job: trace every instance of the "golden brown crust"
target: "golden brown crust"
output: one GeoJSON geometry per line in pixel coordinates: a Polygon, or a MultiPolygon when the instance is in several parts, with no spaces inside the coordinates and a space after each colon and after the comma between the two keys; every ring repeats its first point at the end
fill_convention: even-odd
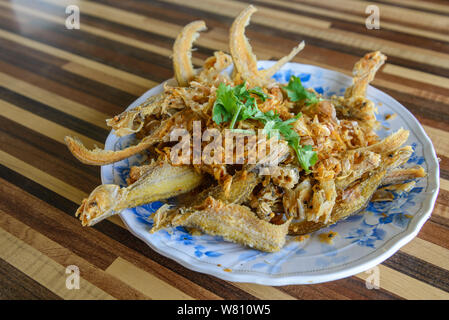
{"type": "Polygon", "coordinates": [[[83,225],[91,226],[101,221],[110,216],[118,213],[126,208],[132,208],[143,204],[166,199],[189,191],[199,186],[203,180],[203,176],[190,167],[182,166],[174,167],[167,163],[154,163],[146,167],[145,173],[134,183],[127,187],[121,188],[117,185],[109,184],[104,184],[99,186],[90,194],[88,198],[84,199],[76,214],[82,222],[83,225]]]}
{"type": "Polygon", "coordinates": [[[191,61],[191,55],[192,45],[199,35],[199,31],[203,31],[207,29],[204,21],[194,21],[185,26],[181,32],[177,37],[174,44],[173,51],[173,65],[176,79],[180,87],[181,86],[187,86],[190,81],[195,75],[195,71],[191,61]]]}
{"type": "Polygon", "coordinates": [[[202,207],[183,214],[177,215],[171,221],[171,226],[183,226],[196,228],[208,234],[222,236],[224,239],[251,247],[262,251],[271,252],[279,251],[283,246],[285,242],[288,229],[291,219],[280,225],[276,225],[260,219],[251,211],[248,207],[236,204],[227,204],[209,197],[202,206],[202,207]]]}
{"type": "Polygon", "coordinates": [[[385,153],[394,151],[406,142],[409,136],[409,131],[402,128],[397,131],[379,142],[370,146],[354,150],[355,151],[369,151],[377,153],[385,153]]]}
{"type": "Polygon", "coordinates": [[[163,121],[159,127],[151,134],[143,138],[138,144],[118,151],[106,150],[97,148],[92,150],[87,149],[78,138],[67,136],[65,138],[65,143],[73,155],[80,161],[86,164],[95,165],[103,165],[113,163],[122,160],[147,149],[156,143],[161,141],[163,137],[167,135],[172,128],[181,122],[186,121],[191,121],[195,114],[189,110],[181,110],[170,118],[163,121]]]}
{"type": "Polygon", "coordinates": [[[106,150],[97,148],[92,150],[87,149],[79,139],[74,137],[66,136],[65,138],[65,142],[67,146],[70,151],[77,159],[83,163],[91,165],[104,165],[116,162],[127,158],[133,155],[143,151],[149,147],[157,141],[157,140],[151,138],[142,140],[139,144],[118,151],[106,150]]]}
{"type": "Polygon", "coordinates": [[[381,184],[388,172],[405,163],[411,155],[412,151],[410,147],[403,147],[391,153],[386,153],[382,155],[381,166],[376,169],[366,177],[358,181],[353,185],[344,190],[339,192],[339,196],[328,221],[312,221],[305,219],[301,221],[293,221],[290,226],[289,234],[298,235],[306,234],[320,229],[344,219],[351,215],[360,211],[367,203],[381,184]]]}
{"type": "Polygon", "coordinates": [[[379,51],[378,51],[368,53],[354,65],[353,72],[354,77],[352,86],[348,87],[345,93],[345,97],[346,99],[358,97],[365,97],[368,84],[373,80],[376,73],[380,67],[384,64],[386,60],[386,56],[379,51]]]}
{"type": "Polygon", "coordinates": [[[245,29],[249,22],[251,17],[257,10],[254,6],[250,5],[240,13],[233,23],[230,30],[230,50],[234,63],[234,74],[236,78],[240,78],[247,81],[252,86],[266,86],[274,82],[271,78],[283,65],[289,61],[304,48],[304,42],[302,42],[296,47],[286,56],[282,58],[271,67],[265,70],[258,71],[257,66],[257,59],[245,34],[245,29]]]}
{"type": "Polygon", "coordinates": [[[403,181],[412,179],[421,178],[426,176],[426,172],[423,167],[419,166],[417,166],[409,168],[398,168],[390,171],[386,176],[382,182],[383,185],[403,182],[403,181]]]}

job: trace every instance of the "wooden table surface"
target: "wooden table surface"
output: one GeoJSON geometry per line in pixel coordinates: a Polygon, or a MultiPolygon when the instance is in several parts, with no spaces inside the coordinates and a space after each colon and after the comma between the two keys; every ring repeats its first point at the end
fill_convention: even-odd
{"type": "Polygon", "coordinates": [[[310,299],[449,299],[449,5],[443,1],[383,0],[366,2],[349,0],[243,1],[208,0],[199,1],[177,0],[139,1],[104,0],[94,1],[59,0],[0,0],[0,299],[310,299]],[[112,218],[92,228],[83,228],[74,216],[78,204],[100,181],[100,168],[81,164],[66,149],[62,139],[69,134],[80,136],[83,140],[102,146],[109,132],[104,120],[120,112],[149,88],[173,76],[170,54],[174,39],[184,25],[196,19],[204,19],[209,29],[198,39],[193,62],[198,65],[215,50],[227,50],[227,33],[233,19],[250,1],[259,8],[247,33],[259,59],[276,59],[284,55],[301,39],[307,42],[306,48],[294,61],[316,65],[350,74],[353,64],[366,52],[379,49],[388,55],[388,60],[372,84],[397,99],[417,117],[433,141],[441,162],[441,188],[433,214],[416,238],[379,266],[380,274],[380,289],[366,289],[365,280],[369,275],[365,273],[337,281],[315,285],[274,287],[233,283],[192,271],[157,253],[129,233],[119,218],[112,218]],[[81,30],[65,28],[66,5],[77,4],[81,12],[81,30]],[[367,4],[376,4],[380,10],[381,30],[368,30],[365,26],[367,4]],[[78,266],[81,273],[80,290],[66,289],[66,268],[69,264],[78,266]]]}

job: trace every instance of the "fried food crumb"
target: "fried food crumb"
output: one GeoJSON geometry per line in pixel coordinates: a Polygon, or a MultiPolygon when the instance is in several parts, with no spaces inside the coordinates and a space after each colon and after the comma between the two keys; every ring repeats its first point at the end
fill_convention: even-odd
{"type": "Polygon", "coordinates": [[[391,114],[386,114],[385,116],[385,120],[394,120],[392,119],[396,118],[397,114],[395,113],[391,114]]]}
{"type": "Polygon", "coordinates": [[[339,234],[336,232],[330,231],[326,233],[323,233],[319,234],[319,238],[321,242],[329,244],[331,244],[333,243],[333,239],[339,234]]]}

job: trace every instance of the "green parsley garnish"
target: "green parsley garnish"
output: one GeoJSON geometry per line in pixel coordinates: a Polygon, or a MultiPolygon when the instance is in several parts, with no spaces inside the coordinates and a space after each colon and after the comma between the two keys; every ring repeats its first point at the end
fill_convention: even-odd
{"type": "Polygon", "coordinates": [[[305,101],[306,105],[316,104],[321,100],[318,96],[313,93],[305,89],[302,84],[300,78],[292,75],[289,81],[288,85],[283,87],[287,94],[289,99],[294,102],[301,101],[305,101]]]}
{"type": "MultiPolygon", "coordinates": [[[[295,151],[299,162],[301,166],[306,172],[310,172],[309,168],[315,164],[317,160],[317,153],[313,151],[311,146],[304,146],[300,145],[300,137],[294,130],[291,125],[301,116],[301,112],[291,119],[284,121],[274,111],[263,112],[258,109],[256,99],[251,94],[257,95],[263,101],[269,98],[260,87],[255,87],[251,89],[246,89],[246,81],[245,83],[232,87],[223,83],[218,86],[216,94],[217,95],[212,112],[212,119],[218,124],[225,122],[230,122],[230,129],[237,132],[240,129],[234,129],[235,123],[242,120],[249,119],[257,120],[263,123],[264,127],[263,131],[269,138],[281,135],[295,151]]],[[[299,83],[302,86],[298,77],[299,83]]],[[[317,99],[315,95],[311,94],[317,99]]],[[[297,84],[293,85],[297,87],[297,84]]]]}

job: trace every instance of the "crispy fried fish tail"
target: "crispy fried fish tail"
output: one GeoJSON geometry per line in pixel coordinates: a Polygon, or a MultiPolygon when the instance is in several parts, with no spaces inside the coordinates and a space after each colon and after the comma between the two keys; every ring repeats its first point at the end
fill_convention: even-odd
{"type": "Polygon", "coordinates": [[[81,219],[83,226],[91,226],[106,218],[119,212],[126,208],[130,208],[155,201],[166,199],[191,190],[199,186],[202,182],[203,176],[199,174],[189,167],[173,166],[166,163],[154,163],[151,168],[141,177],[136,182],[125,188],[120,188],[119,186],[111,184],[100,185],[91,193],[87,199],[84,199],[76,214],[81,219]]]}
{"type": "Polygon", "coordinates": [[[409,168],[397,168],[390,171],[385,177],[382,182],[382,185],[399,183],[404,181],[407,180],[425,177],[426,176],[426,172],[423,167],[419,166],[417,166],[409,168]]]}
{"type": "Polygon", "coordinates": [[[289,61],[304,48],[304,42],[302,42],[290,52],[290,54],[282,58],[275,64],[267,70],[258,71],[257,66],[257,58],[253,52],[248,40],[245,35],[245,29],[248,24],[253,13],[258,10],[253,6],[251,5],[242,11],[232,24],[230,32],[230,52],[234,62],[235,74],[238,74],[244,80],[248,81],[251,86],[263,86],[268,85],[272,82],[270,78],[286,63],[289,61]]]}
{"type": "Polygon", "coordinates": [[[191,61],[191,55],[192,45],[195,40],[199,37],[199,32],[207,29],[204,21],[194,21],[185,26],[181,32],[177,37],[174,44],[173,51],[173,65],[176,79],[180,87],[181,86],[187,86],[190,81],[195,75],[195,71],[191,61]]]}
{"type": "Polygon", "coordinates": [[[283,247],[291,219],[281,225],[276,225],[260,219],[246,206],[234,204],[226,204],[209,196],[201,206],[181,214],[174,215],[170,223],[172,227],[179,226],[190,227],[199,229],[207,234],[221,236],[226,240],[245,245],[260,250],[268,252],[274,252],[278,251],[283,247]]]}
{"type": "Polygon", "coordinates": [[[354,151],[370,151],[376,153],[385,153],[392,152],[398,148],[406,142],[409,136],[409,131],[402,128],[397,131],[389,136],[385,138],[381,141],[375,144],[365,147],[353,150],[354,151]]]}
{"type": "Polygon", "coordinates": [[[386,56],[379,51],[368,53],[360,60],[354,65],[353,72],[354,77],[352,86],[348,87],[345,93],[345,97],[346,99],[366,96],[366,90],[369,83],[374,79],[375,75],[379,69],[386,61],[386,56]]]}
{"type": "Polygon", "coordinates": [[[190,121],[193,114],[193,112],[186,110],[181,110],[170,118],[162,121],[161,125],[150,134],[144,138],[136,145],[117,151],[105,150],[97,148],[92,150],[86,148],[79,139],[67,136],[65,138],[65,142],[70,151],[77,159],[83,163],[93,165],[103,165],[113,163],[122,160],[147,149],[156,143],[160,142],[165,135],[179,122],[190,121]]]}
{"type": "Polygon", "coordinates": [[[153,139],[152,137],[148,137],[144,139],[136,145],[117,151],[107,150],[96,148],[92,150],[87,149],[79,139],[75,137],[65,136],[65,142],[67,146],[70,151],[80,162],[91,165],[104,165],[119,161],[129,157],[142,151],[146,149],[158,141],[157,139],[153,139]]]}

